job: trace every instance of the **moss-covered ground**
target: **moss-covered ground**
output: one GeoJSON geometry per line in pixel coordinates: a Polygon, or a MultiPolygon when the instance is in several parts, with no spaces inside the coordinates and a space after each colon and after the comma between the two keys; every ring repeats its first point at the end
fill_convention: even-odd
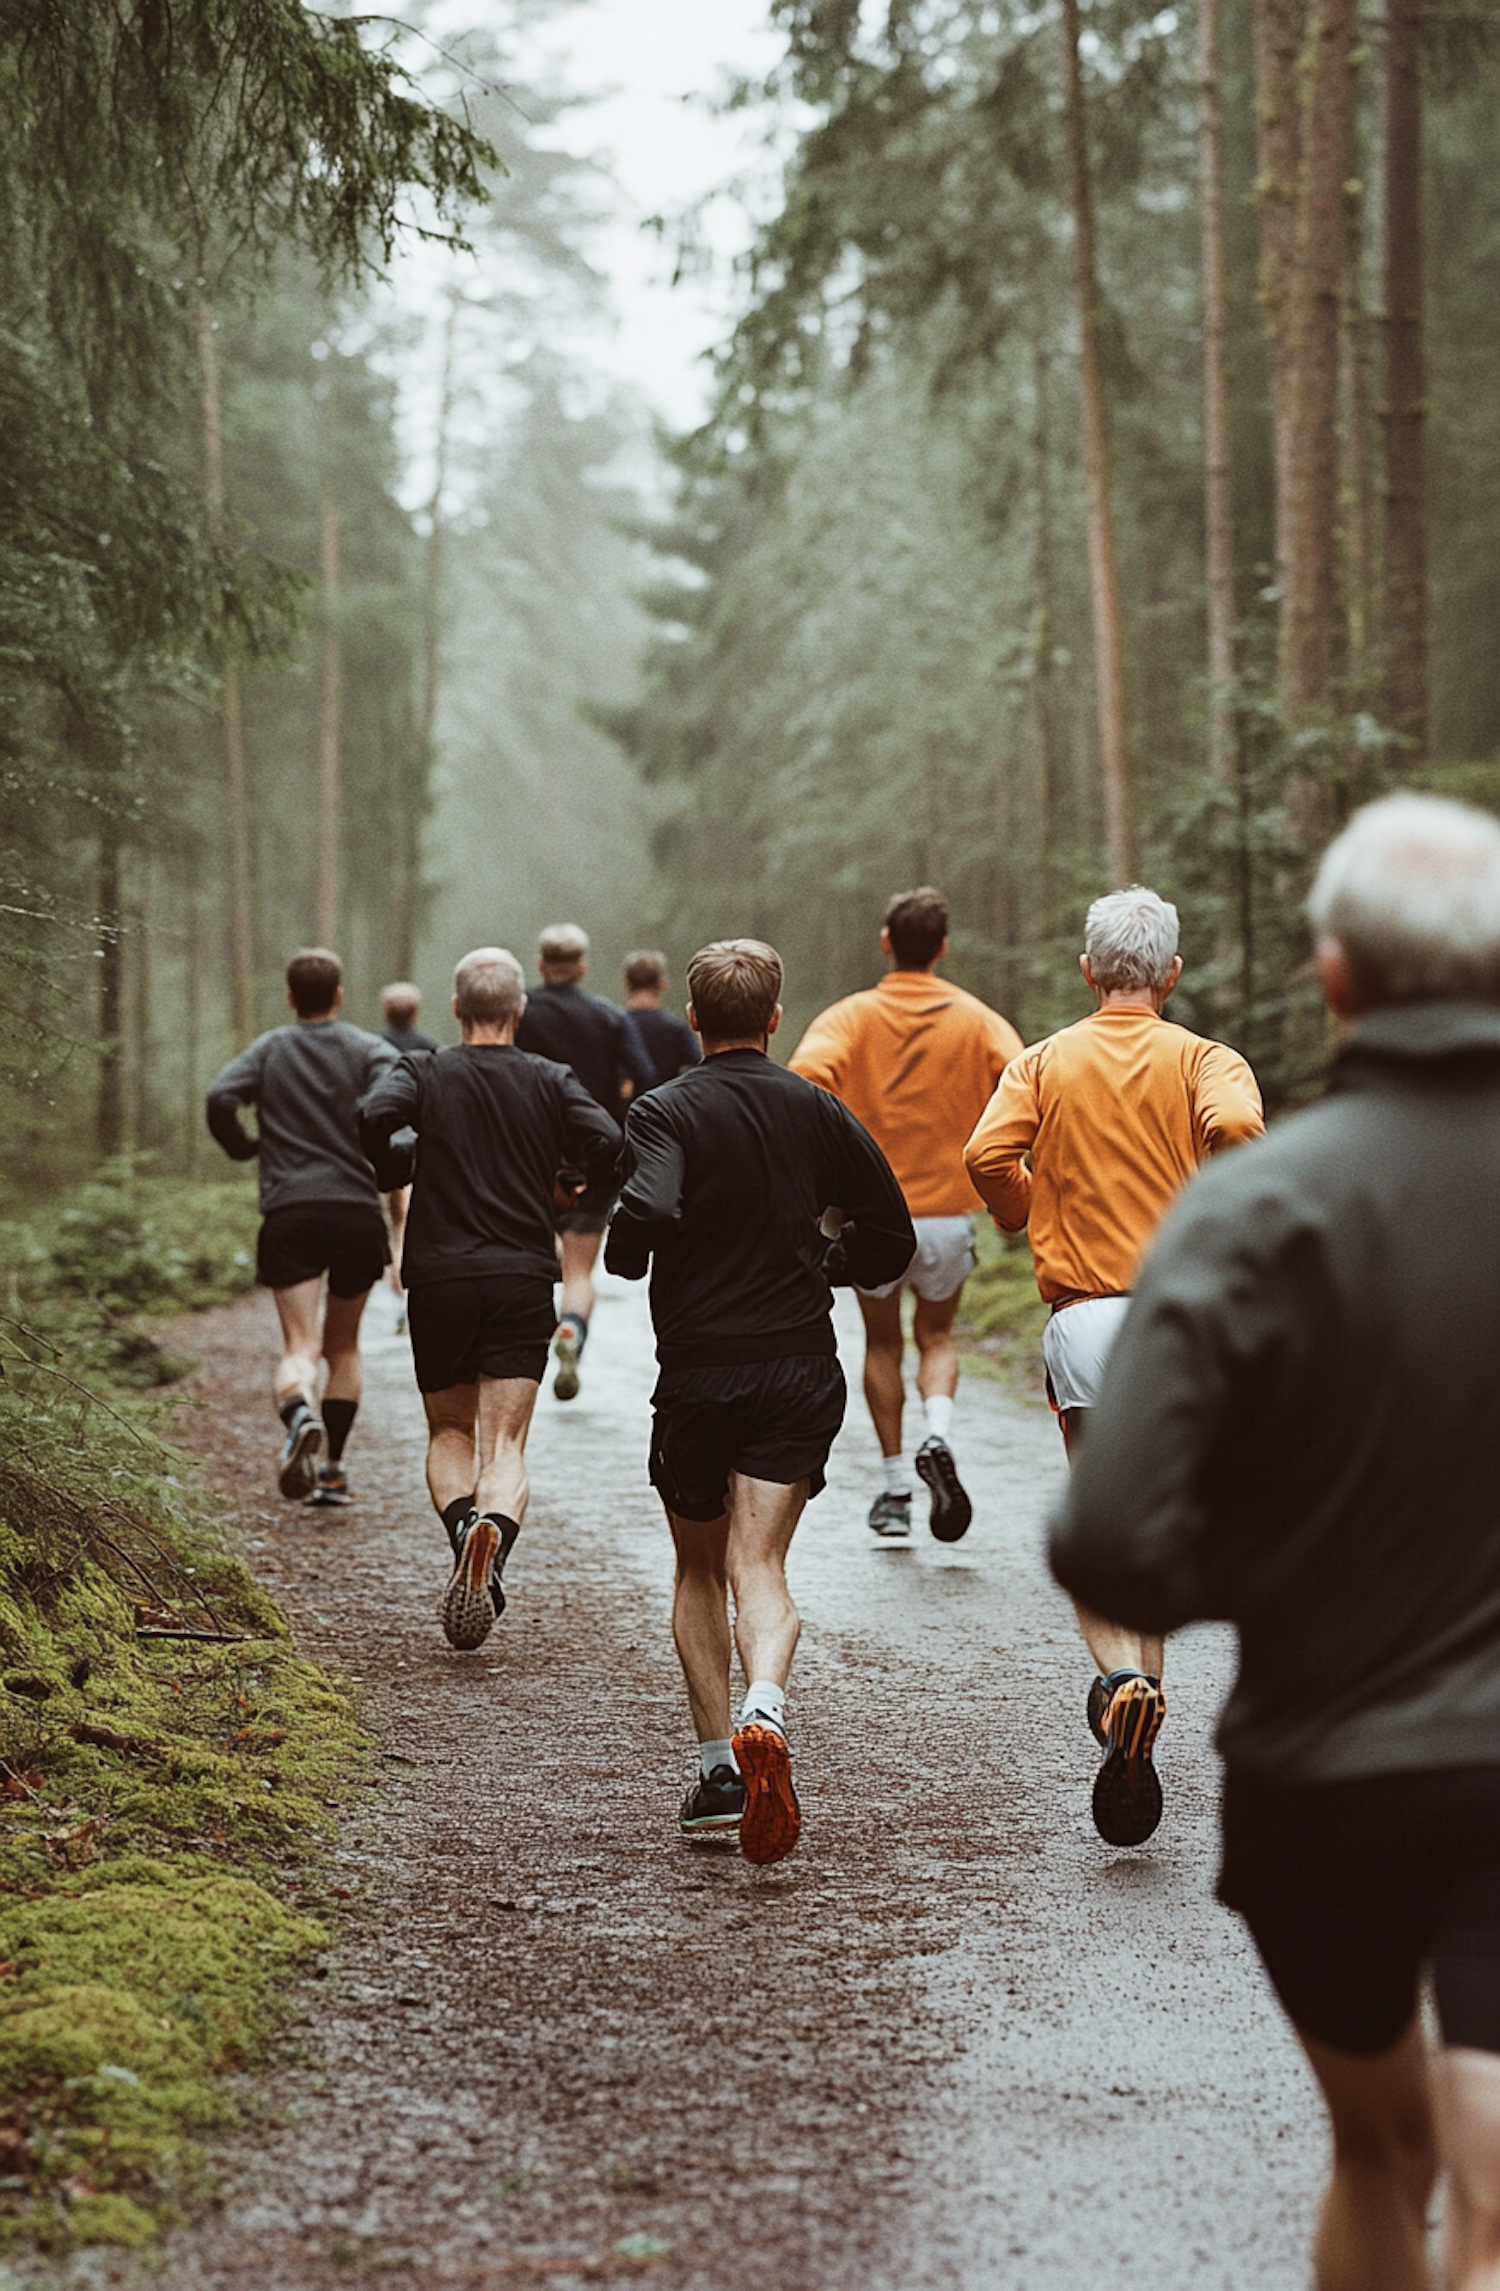
{"type": "Polygon", "coordinates": [[[366,1742],[351,1697],[339,1681],[296,1654],[279,1610],[219,1538],[188,1463],[156,1438],[154,1389],[185,1369],[152,1336],[150,1315],[218,1302],[250,1283],[255,1197],[240,1184],[180,1188],[121,1169],[29,1226],[0,1229],[7,1302],[0,1343],[0,2238],[52,2249],[72,2242],[145,2241],[189,2201],[205,2138],[233,2114],[226,2072],[254,2063],[275,2026],[289,1968],[325,1942],[320,1855],[365,1770],[366,1742]]]}

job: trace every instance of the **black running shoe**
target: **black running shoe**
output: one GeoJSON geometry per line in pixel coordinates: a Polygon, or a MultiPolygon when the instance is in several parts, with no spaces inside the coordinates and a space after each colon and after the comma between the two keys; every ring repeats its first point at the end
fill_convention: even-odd
{"type": "Polygon", "coordinates": [[[324,1437],[324,1427],[310,1408],[304,1406],[293,1419],[287,1431],[279,1473],[280,1494],[291,1501],[307,1497],[315,1483],[316,1467],[324,1437]]]}
{"type": "Polygon", "coordinates": [[[462,1651],[472,1651],[481,1646],[507,1605],[502,1580],[504,1564],[520,1530],[516,1521],[491,1514],[473,1516],[459,1527],[453,1538],[456,1562],[439,1611],[442,1625],[450,1644],[462,1651]]]}
{"type": "Polygon", "coordinates": [[[959,1479],[952,1453],[946,1442],[934,1435],[928,1437],[918,1449],[914,1460],[916,1470],[931,1491],[930,1530],[935,1539],[949,1543],[959,1541],[967,1531],[972,1519],[972,1504],[959,1479]]]}
{"type": "Polygon", "coordinates": [[[1115,1847],[1134,1847],[1142,1844],[1155,1832],[1163,1813],[1162,1789],[1151,1753],[1166,1712],[1166,1696],[1158,1680],[1140,1672],[1115,1673],[1104,1683],[1111,1690],[1104,1718],[1106,1755],[1095,1782],[1092,1801],[1093,1820],[1100,1837],[1115,1847]]]}
{"type": "Polygon", "coordinates": [[[883,1491],[872,1503],[868,1516],[868,1526],[876,1535],[889,1540],[897,1540],[909,1537],[911,1532],[911,1495],[883,1491]]]}
{"type": "Polygon", "coordinates": [[[699,1778],[683,1799],[678,1824],[683,1835],[696,1840],[725,1839],[738,1830],[745,1803],[745,1788],[741,1777],[727,1763],[715,1767],[708,1776],[699,1778]]]}
{"type": "Polygon", "coordinates": [[[351,1500],[351,1492],[347,1478],[340,1464],[324,1461],[317,1464],[315,1480],[310,1500],[314,1506],[328,1507],[347,1506],[351,1500]]]}

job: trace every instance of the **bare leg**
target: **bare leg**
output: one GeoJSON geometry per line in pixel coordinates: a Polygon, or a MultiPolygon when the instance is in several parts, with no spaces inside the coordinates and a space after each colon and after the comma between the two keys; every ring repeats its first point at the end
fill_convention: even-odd
{"type": "Polygon", "coordinates": [[[481,1376],[478,1386],[477,1441],[479,1467],[476,1494],[476,1507],[483,1513],[497,1513],[522,1523],[529,1498],[529,1483],[525,1460],[525,1443],[540,1386],[533,1380],[522,1378],[497,1379],[481,1376]]]}
{"type": "Polygon", "coordinates": [[[385,1195],[386,1219],[391,1255],[386,1271],[387,1282],[399,1296],[403,1291],[401,1267],[411,1188],[405,1187],[385,1195]]]}
{"type": "Polygon", "coordinates": [[[273,1292],[282,1334],[283,1353],[275,1372],[273,1387],[275,1403],[278,1410],[299,1391],[315,1411],[319,1404],[318,1378],[323,1346],[321,1322],[322,1281],[319,1277],[273,1292]]]}
{"type": "Polygon", "coordinates": [[[563,1314],[575,1314],[586,1322],[592,1314],[595,1300],[593,1273],[603,1239],[602,1233],[564,1231],[560,1236],[562,1288],[561,1310],[563,1314]]]}
{"type": "MultiPolygon", "coordinates": [[[[1416,2017],[1392,2049],[1370,2058],[1340,2052],[1298,2032],[1329,2109],[1335,2160],[1319,2223],[1314,2252],[1315,2291],[1433,2291],[1426,2255],[1426,2214],[1437,2171],[1426,2045],[1416,2017]]],[[[1471,2291],[1500,2277],[1455,2274],[1451,2283],[1471,2291]]]]}
{"type": "Polygon", "coordinates": [[[1437,2096],[1443,2159],[1448,2178],[1445,2247],[1447,2281],[1453,2291],[1500,2291],[1500,2056],[1468,2048],[1452,2048],[1440,2054],[1437,2070],[1437,2096]]]}
{"type": "Polygon", "coordinates": [[[466,1384],[423,1395],[429,1431],[426,1471],[427,1483],[436,1509],[441,1513],[452,1503],[475,1495],[478,1478],[476,1446],[479,1394],[478,1384],[466,1384]]]}
{"type": "Polygon", "coordinates": [[[369,1292],[367,1291],[352,1299],[328,1296],[324,1314],[322,1345],[328,1371],[324,1398],[358,1402],[362,1393],[362,1366],[358,1343],[360,1323],[369,1292]]]}
{"type": "Polygon", "coordinates": [[[883,1456],[898,1457],[902,1450],[902,1425],[905,1395],[902,1368],[904,1337],[901,1322],[901,1290],[888,1297],[858,1296],[866,1333],[864,1391],[883,1456]]]}
{"type": "Polygon", "coordinates": [[[747,1682],[768,1681],[785,1687],[800,1633],[800,1619],[786,1586],[785,1563],[790,1543],[808,1496],[807,1480],[788,1485],[761,1481],[734,1473],[731,1477],[728,1533],[725,1560],[727,1579],[735,1601],[735,1638],[747,1682]]]}
{"type": "MultiPolygon", "coordinates": [[[[1159,1679],[1163,1676],[1164,1642],[1160,1637],[1140,1634],[1106,1620],[1074,1602],[1079,1627],[1101,1676],[1123,1669],[1133,1669],[1159,1679]]],[[[1071,1458],[1085,1434],[1087,1409],[1071,1408],[1061,1413],[1059,1420],[1067,1452],[1071,1458]]]]}
{"type": "Polygon", "coordinates": [[[668,1512],[677,1561],[673,1616],[674,1638],[686,1685],[697,1738],[700,1742],[725,1740],[733,1733],[730,1687],[731,1638],[727,1607],[726,1548],[730,1526],[727,1514],[709,1522],[689,1520],[668,1512]]]}
{"type": "Polygon", "coordinates": [[[959,1355],[952,1333],[962,1295],[962,1286],[949,1298],[935,1301],[917,1297],[915,1307],[913,1333],[919,1353],[917,1387],[921,1398],[956,1395],[959,1377],[959,1355]]]}

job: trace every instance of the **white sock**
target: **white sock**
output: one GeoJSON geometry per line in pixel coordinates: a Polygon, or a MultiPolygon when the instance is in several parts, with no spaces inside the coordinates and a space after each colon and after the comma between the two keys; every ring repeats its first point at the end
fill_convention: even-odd
{"type": "Polygon", "coordinates": [[[925,1421],[928,1435],[947,1442],[951,1428],[955,1403],[952,1395],[933,1395],[924,1400],[925,1421]]]}
{"type": "Polygon", "coordinates": [[[705,1740],[699,1744],[701,1774],[706,1780],[717,1768],[726,1766],[737,1773],[738,1769],[731,1739],[705,1740]]]}
{"type": "Polygon", "coordinates": [[[885,1492],[895,1496],[906,1496],[912,1493],[911,1476],[903,1454],[882,1457],[882,1464],[885,1492]]]}
{"type": "Polygon", "coordinates": [[[785,1689],[773,1681],[752,1681],[748,1688],[741,1711],[740,1722],[743,1726],[756,1717],[766,1718],[784,1732],[785,1689]]]}

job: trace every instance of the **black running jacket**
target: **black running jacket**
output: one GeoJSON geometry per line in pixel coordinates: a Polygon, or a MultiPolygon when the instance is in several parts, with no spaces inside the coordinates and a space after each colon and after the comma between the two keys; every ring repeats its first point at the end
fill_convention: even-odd
{"type": "Polygon", "coordinates": [[[623,1192],[609,1232],[605,1265],[627,1278],[641,1278],[652,1260],[651,1306],[662,1366],[727,1365],[834,1351],[830,1284],[882,1285],[903,1275],[915,1251],[915,1234],[900,1188],[874,1139],[838,1101],[755,1049],[718,1052],[634,1102],[627,1117],[623,1192]],[[843,1213],[841,1236],[830,1243],[819,1226],[829,1208],[843,1213]]]}

